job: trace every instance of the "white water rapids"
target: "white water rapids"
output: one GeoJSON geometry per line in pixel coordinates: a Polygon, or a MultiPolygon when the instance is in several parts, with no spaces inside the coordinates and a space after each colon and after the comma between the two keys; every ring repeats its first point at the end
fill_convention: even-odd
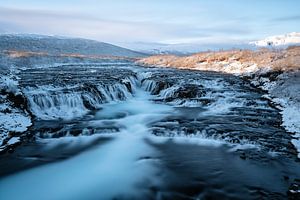
{"type": "MultiPolygon", "coordinates": [[[[150,97],[149,93],[137,88],[135,92],[135,97],[123,102],[106,104],[103,109],[96,114],[96,120],[93,121],[93,125],[100,124],[104,121],[114,121],[123,127],[120,133],[116,134],[115,138],[106,144],[97,146],[91,150],[82,153],[72,158],[67,160],[38,167],[16,174],[0,180],[0,199],[21,199],[25,200],[40,199],[46,200],[59,199],[71,200],[80,199],[110,199],[124,195],[132,195],[132,197],[144,196],[143,192],[136,190],[137,184],[147,183],[149,187],[158,184],[157,170],[155,159],[142,159],[157,157],[157,152],[150,146],[145,141],[148,135],[147,124],[159,120],[168,114],[172,110],[171,106],[155,104],[148,100],[150,97]],[[125,117],[118,119],[114,117],[121,113],[125,113],[125,117]],[[16,192],[12,192],[11,188],[14,188],[16,192]]],[[[84,139],[84,137],[78,137],[71,140],[84,139]]]]}

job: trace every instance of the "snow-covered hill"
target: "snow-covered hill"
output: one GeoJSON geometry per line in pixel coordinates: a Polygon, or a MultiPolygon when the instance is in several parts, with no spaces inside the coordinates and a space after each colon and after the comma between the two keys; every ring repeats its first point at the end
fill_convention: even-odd
{"type": "Polygon", "coordinates": [[[269,47],[267,46],[276,47],[283,47],[293,45],[299,45],[300,43],[300,32],[292,32],[292,33],[281,35],[271,36],[261,40],[250,42],[251,45],[254,45],[260,47],[269,47]]]}
{"type": "Polygon", "coordinates": [[[68,38],[53,36],[33,35],[11,34],[0,35],[0,51],[9,50],[24,51],[39,52],[43,52],[56,55],[61,54],[70,54],[93,55],[110,56],[133,57],[139,57],[144,56],[144,54],[124,48],[110,44],[96,41],[92,40],[75,38],[68,38]]]}

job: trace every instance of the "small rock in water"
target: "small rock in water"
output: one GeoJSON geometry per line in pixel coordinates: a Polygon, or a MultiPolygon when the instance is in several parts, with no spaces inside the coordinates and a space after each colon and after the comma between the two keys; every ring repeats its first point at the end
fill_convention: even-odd
{"type": "Polygon", "coordinates": [[[295,180],[295,182],[291,184],[287,193],[288,195],[288,199],[293,200],[299,200],[300,198],[300,180],[295,180]]]}
{"type": "Polygon", "coordinates": [[[240,156],[240,158],[245,160],[246,158],[246,154],[244,153],[243,152],[240,156]]]}
{"type": "Polygon", "coordinates": [[[8,151],[8,153],[13,153],[14,151],[14,149],[13,148],[9,148],[8,151]]]}

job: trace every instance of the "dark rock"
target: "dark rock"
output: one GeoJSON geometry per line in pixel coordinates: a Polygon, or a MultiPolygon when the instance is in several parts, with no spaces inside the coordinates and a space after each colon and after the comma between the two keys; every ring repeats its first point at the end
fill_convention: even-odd
{"type": "Polygon", "coordinates": [[[245,160],[246,158],[246,154],[243,152],[240,156],[241,159],[245,160]]]}
{"type": "Polygon", "coordinates": [[[21,108],[25,109],[27,104],[27,102],[26,98],[21,95],[22,94],[18,94],[16,95],[12,93],[8,93],[7,98],[13,103],[15,107],[20,108],[21,108]]]}
{"type": "Polygon", "coordinates": [[[204,98],[200,98],[202,99],[198,99],[202,104],[203,105],[208,105],[212,103],[214,101],[212,99],[204,98]]]}
{"type": "Polygon", "coordinates": [[[9,148],[7,152],[9,153],[13,153],[14,151],[14,149],[13,148],[9,148]]]}
{"type": "Polygon", "coordinates": [[[157,95],[163,90],[169,87],[171,87],[171,84],[167,82],[161,81],[159,81],[156,85],[154,89],[151,93],[153,95],[157,95]]]}
{"type": "Polygon", "coordinates": [[[82,130],[80,129],[74,129],[70,131],[70,134],[74,136],[77,136],[82,134],[82,130]]]}
{"type": "Polygon", "coordinates": [[[187,85],[180,87],[176,92],[174,98],[192,98],[201,97],[205,95],[206,93],[203,87],[196,85],[187,85]]]}
{"type": "Polygon", "coordinates": [[[300,198],[300,183],[299,181],[295,181],[295,182],[291,184],[287,193],[288,197],[289,200],[299,200],[300,198]]]}
{"type": "Polygon", "coordinates": [[[132,89],[130,82],[124,81],[121,83],[124,84],[129,92],[132,93],[133,92],[132,89]]]}

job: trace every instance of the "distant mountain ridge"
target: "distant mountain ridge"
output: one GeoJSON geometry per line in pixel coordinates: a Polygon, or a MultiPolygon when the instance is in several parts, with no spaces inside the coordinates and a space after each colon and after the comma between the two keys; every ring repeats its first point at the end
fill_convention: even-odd
{"type": "Polygon", "coordinates": [[[139,42],[128,45],[125,44],[125,47],[141,52],[148,54],[161,55],[167,54],[180,55],[187,55],[210,50],[213,51],[223,50],[238,49],[255,49],[255,45],[251,45],[246,42],[226,43],[227,42],[221,43],[184,43],[174,44],[156,43],[139,42]]]}
{"type": "Polygon", "coordinates": [[[0,37],[0,51],[10,50],[11,51],[22,51],[39,52],[43,52],[55,55],[64,54],[70,54],[93,55],[109,56],[132,57],[141,57],[146,56],[146,54],[124,48],[114,45],[108,43],[100,42],[93,40],[78,38],[69,38],[57,36],[36,35],[26,34],[25,35],[19,34],[2,34],[0,37]]]}
{"type": "Polygon", "coordinates": [[[271,36],[261,40],[255,41],[248,43],[259,47],[269,47],[267,46],[276,47],[285,47],[293,45],[300,45],[300,32],[294,32],[290,33],[287,34],[271,36]]]}

